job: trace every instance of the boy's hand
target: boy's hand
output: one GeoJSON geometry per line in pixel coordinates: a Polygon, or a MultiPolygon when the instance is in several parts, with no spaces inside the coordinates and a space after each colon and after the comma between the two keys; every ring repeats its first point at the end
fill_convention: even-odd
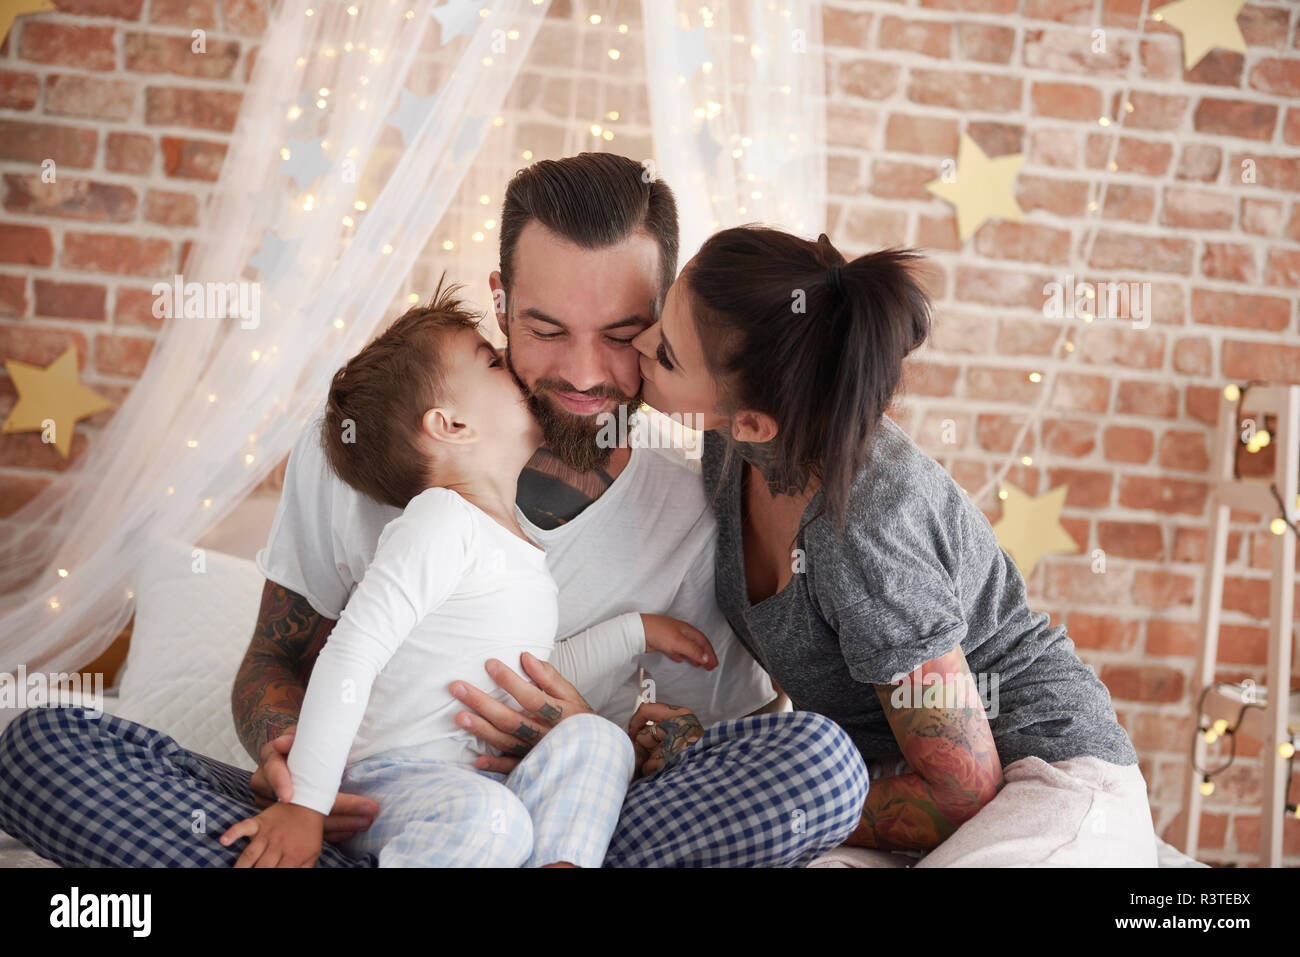
{"type": "Polygon", "coordinates": [[[240,857],[233,866],[237,868],[314,867],[322,848],[325,816],[310,808],[288,803],[276,803],[254,817],[237,822],[222,835],[220,841],[224,846],[244,837],[251,838],[240,857]]]}
{"type": "Polygon", "coordinates": [[[642,618],[646,641],[646,652],[661,652],[676,662],[686,661],[710,671],[717,666],[718,660],[709,640],[702,632],[685,622],[667,616],[642,613],[642,618]]]}

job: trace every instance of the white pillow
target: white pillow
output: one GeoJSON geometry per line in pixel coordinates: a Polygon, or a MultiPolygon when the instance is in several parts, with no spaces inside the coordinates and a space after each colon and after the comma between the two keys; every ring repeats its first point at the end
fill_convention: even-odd
{"type": "Polygon", "coordinates": [[[139,569],[134,586],[136,611],[128,655],[119,679],[120,702],[113,713],[168,734],[190,750],[251,771],[256,765],[243,748],[235,731],[231,705],[233,680],[254,632],[264,579],[253,562],[171,540],[159,541],[139,569]]]}

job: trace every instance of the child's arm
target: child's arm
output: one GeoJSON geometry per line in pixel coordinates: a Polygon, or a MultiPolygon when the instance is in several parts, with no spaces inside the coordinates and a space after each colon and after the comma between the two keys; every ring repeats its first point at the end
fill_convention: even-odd
{"type": "Polygon", "coordinates": [[[555,668],[578,689],[594,711],[601,712],[629,676],[633,658],[648,652],[659,651],[678,661],[686,660],[705,668],[716,667],[717,657],[706,636],[687,623],[661,615],[625,613],[557,642],[550,659],[555,668]]]}

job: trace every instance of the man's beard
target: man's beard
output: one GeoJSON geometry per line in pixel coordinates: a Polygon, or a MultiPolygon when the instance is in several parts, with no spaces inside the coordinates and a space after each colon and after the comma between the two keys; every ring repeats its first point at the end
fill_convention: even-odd
{"type": "Polygon", "coordinates": [[[604,416],[599,413],[587,416],[572,413],[547,401],[541,393],[548,391],[563,391],[595,397],[613,398],[621,403],[612,410],[616,426],[619,421],[627,421],[641,405],[644,383],[640,381],[635,395],[629,398],[612,387],[601,387],[582,393],[562,380],[540,379],[535,389],[529,389],[515,370],[508,341],[504,355],[507,367],[527,397],[527,404],[542,430],[544,447],[559,459],[568,468],[581,472],[602,470],[607,467],[615,446],[601,447],[597,439],[606,428],[604,416]],[[625,413],[619,406],[626,406],[625,413]]]}

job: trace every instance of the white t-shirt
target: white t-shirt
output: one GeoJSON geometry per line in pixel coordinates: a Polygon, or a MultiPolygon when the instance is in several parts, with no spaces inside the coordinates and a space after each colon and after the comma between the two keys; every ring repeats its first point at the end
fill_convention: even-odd
{"type": "MultiPolygon", "coordinates": [[[[329,814],[346,766],[375,755],[398,752],[406,757],[449,761],[471,766],[478,755],[500,753],[454,723],[454,715],[464,707],[447,689],[456,678],[479,673],[490,656],[514,663],[525,650],[544,660],[551,658],[556,630],[558,589],[546,566],[544,551],[513,534],[468,500],[446,488],[430,488],[419,494],[382,530],[373,559],[313,667],[288,762],[294,788],[292,802],[329,814]]],[[[645,651],[640,615],[629,612],[571,638],[555,651],[556,666],[591,700],[608,698],[611,673],[645,651]]],[[[494,688],[492,697],[514,705],[506,691],[494,688]]]]}
{"type": "MultiPolygon", "coordinates": [[[[526,536],[546,550],[545,562],[558,587],[558,636],[571,636],[626,613],[656,613],[687,621],[709,637],[720,663],[710,671],[654,653],[636,657],[610,701],[591,707],[604,717],[625,728],[638,704],[637,665],[644,665],[654,681],[655,700],[691,708],[705,726],[751,713],[777,697],[767,676],[736,637],[718,607],[714,591],[716,525],[704,494],[699,462],[680,448],[650,448],[651,437],[668,433],[667,426],[650,427],[644,411],[632,417],[630,461],[604,494],[574,519],[553,529],[537,529],[517,507],[515,516],[526,536]]],[[[323,616],[336,620],[371,562],[382,530],[400,511],[353,490],[328,467],[319,440],[320,412],[309,421],[290,454],[281,498],[266,547],[257,556],[257,566],[265,577],[301,595],[323,616]]],[[[486,673],[457,676],[487,692],[497,686],[486,673]]],[[[659,424],[669,421],[650,411],[659,424]]]]}

